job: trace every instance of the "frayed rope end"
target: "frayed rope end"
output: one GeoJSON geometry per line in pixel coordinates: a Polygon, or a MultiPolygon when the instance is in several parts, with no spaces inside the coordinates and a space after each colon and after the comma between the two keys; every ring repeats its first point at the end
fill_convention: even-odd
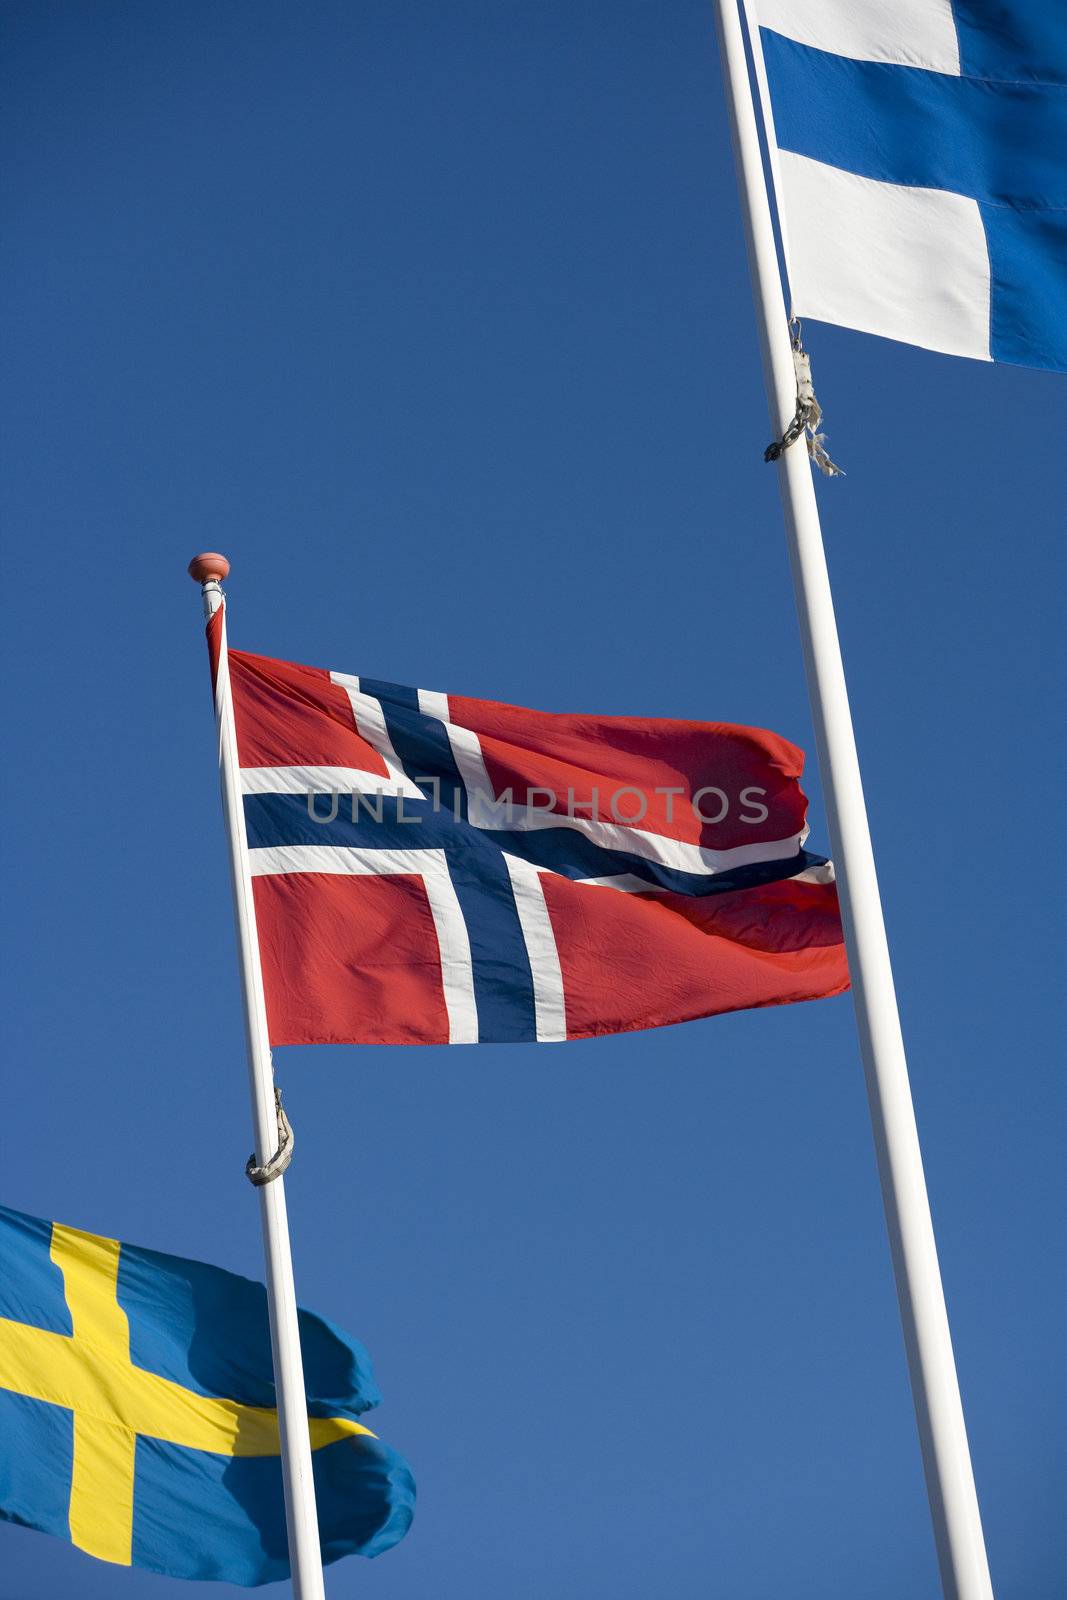
{"type": "Polygon", "coordinates": [[[809,457],[824,474],[829,477],[844,476],[844,471],[833,462],[825,448],[825,435],[817,432],[823,416],[813,388],[810,358],[803,348],[800,321],[794,318],[790,322],[792,349],[797,388],[796,410],[782,437],[767,446],[763,459],[769,463],[779,460],[784,452],[804,436],[809,457]]]}

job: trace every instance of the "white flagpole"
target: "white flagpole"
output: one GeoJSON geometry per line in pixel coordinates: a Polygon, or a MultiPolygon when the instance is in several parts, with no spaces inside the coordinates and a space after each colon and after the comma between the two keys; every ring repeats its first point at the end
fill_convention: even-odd
{"type": "MultiPolygon", "coordinates": [[[[259,1187],[271,1337],[280,1433],[281,1458],[292,1583],[295,1600],[324,1600],[325,1595],[292,1262],[282,1176],[259,1187]]],[[[233,707],[230,686],[224,616],[215,698],[222,802],[229,848],[257,1165],[262,1166],[276,1153],[279,1135],[254,905],[249,868],[233,707]]],[[[227,558],[210,553],[196,557],[189,565],[190,576],[201,583],[205,618],[210,619],[224,604],[220,583],[230,570],[227,558]]]]}
{"type": "MultiPolygon", "coordinates": [[[[947,1600],[992,1600],[992,1590],[937,1257],[857,755],[811,469],[802,440],[781,454],[778,470],[812,714],[838,884],[857,1021],[889,1238],[944,1595],[947,1600]]],[[[796,380],[737,0],[715,0],[716,19],[773,435],[779,438],[795,412],[796,380]]]]}

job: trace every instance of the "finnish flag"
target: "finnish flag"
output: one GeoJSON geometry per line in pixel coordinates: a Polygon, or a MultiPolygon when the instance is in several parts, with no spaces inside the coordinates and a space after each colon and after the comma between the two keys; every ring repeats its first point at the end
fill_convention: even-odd
{"type": "Polygon", "coordinates": [[[795,313],[953,354],[1067,371],[1067,0],[745,0],[759,25],[757,62],[795,313]]]}

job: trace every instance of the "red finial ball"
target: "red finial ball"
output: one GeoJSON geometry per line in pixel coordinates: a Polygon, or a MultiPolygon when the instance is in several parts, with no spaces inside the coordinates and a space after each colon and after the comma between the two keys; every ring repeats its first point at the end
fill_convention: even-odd
{"type": "Polygon", "coordinates": [[[189,564],[188,571],[194,581],[203,584],[211,580],[224,580],[230,571],[230,564],[226,557],[214,552],[205,552],[194,557],[189,564]]]}

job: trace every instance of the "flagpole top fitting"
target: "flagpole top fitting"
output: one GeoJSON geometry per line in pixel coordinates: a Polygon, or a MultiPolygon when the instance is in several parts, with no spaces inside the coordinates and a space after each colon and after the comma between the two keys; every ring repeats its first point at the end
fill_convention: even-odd
{"type": "Polygon", "coordinates": [[[211,581],[220,581],[226,578],[230,570],[230,564],[226,557],[216,552],[205,552],[194,557],[189,563],[188,572],[192,579],[202,585],[211,581]]]}

